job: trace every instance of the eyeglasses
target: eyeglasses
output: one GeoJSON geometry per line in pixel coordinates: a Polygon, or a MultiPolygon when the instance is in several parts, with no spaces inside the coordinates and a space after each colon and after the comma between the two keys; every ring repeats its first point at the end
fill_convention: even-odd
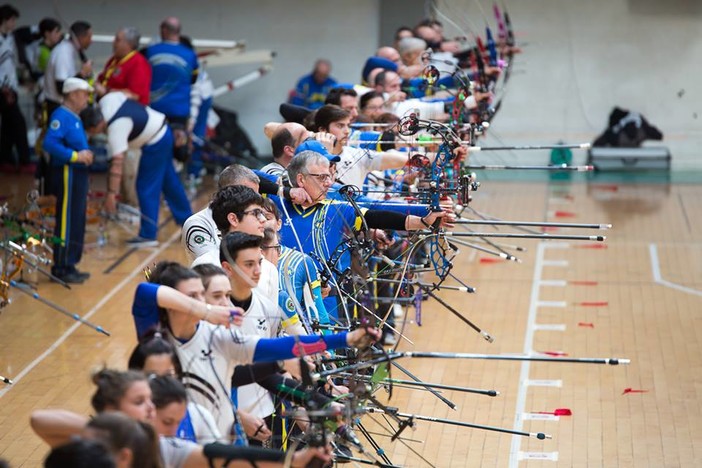
{"type": "Polygon", "coordinates": [[[258,208],[245,211],[242,213],[245,215],[249,214],[252,215],[260,221],[264,222],[267,221],[264,210],[258,208]]]}
{"type": "Polygon", "coordinates": [[[332,176],[329,174],[319,174],[309,173],[305,175],[307,175],[312,176],[316,178],[321,182],[323,183],[332,181],[332,176]]]}
{"type": "Polygon", "coordinates": [[[279,245],[261,246],[261,249],[265,250],[272,249],[276,249],[277,254],[280,255],[282,251],[282,246],[278,244],[279,245]]]}

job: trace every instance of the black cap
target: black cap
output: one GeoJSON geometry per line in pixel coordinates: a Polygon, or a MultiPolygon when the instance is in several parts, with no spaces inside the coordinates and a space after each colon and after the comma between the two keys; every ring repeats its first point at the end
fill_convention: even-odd
{"type": "Polygon", "coordinates": [[[306,116],[310,114],[312,111],[304,107],[287,103],[282,103],[279,108],[279,111],[282,117],[288,122],[294,122],[302,124],[306,116]]]}

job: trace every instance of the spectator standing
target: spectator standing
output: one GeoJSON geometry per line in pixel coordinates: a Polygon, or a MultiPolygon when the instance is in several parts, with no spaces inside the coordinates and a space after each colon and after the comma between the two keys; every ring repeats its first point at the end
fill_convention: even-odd
{"type": "Polygon", "coordinates": [[[48,64],[45,71],[43,83],[44,87],[44,99],[47,115],[51,115],[56,108],[60,106],[62,98],[61,92],[64,81],[72,76],[84,79],[89,82],[92,76],[92,62],[87,57],[85,52],[92,43],[92,28],[90,24],[84,21],[77,21],[70,26],[70,37],[65,39],[55,46],[51,53],[48,64]]]}
{"type": "Polygon", "coordinates": [[[54,234],[62,240],[62,245],[54,246],[54,263],[51,273],[68,283],[82,283],[91,275],[78,271],[76,266],[81,260],[83,248],[89,179],[88,166],[93,162],[93,155],[89,148],[84,128],[78,115],[88,104],[89,94],[94,89],[84,80],[72,77],[63,81],[63,105],[56,109],[50,117],[50,121],[43,144],[44,149],[51,157],[50,175],[56,195],[56,224],[54,234]]]}
{"type": "Polygon", "coordinates": [[[325,59],[318,59],[315,63],[313,71],[309,74],[302,77],[298,82],[290,97],[290,103],[296,105],[302,106],[313,110],[319,108],[323,105],[327,95],[332,88],[336,87],[337,82],[334,78],[330,77],[331,69],[331,63],[325,59]]]}
{"type": "Polygon", "coordinates": [[[113,54],[98,77],[98,94],[103,95],[111,91],[121,90],[129,97],[137,100],[144,105],[148,105],[152,74],[151,66],[144,56],[138,52],[139,41],[141,36],[137,28],[130,26],[120,28],[116,33],[113,42],[113,54]]]}
{"type": "Polygon", "coordinates": [[[18,104],[17,51],[13,33],[19,13],[13,6],[6,4],[0,7],[0,117],[2,121],[0,127],[0,169],[4,172],[14,172],[17,168],[13,154],[13,148],[17,149],[19,161],[19,167],[22,172],[34,173],[35,167],[30,162],[30,154],[27,136],[26,122],[18,104]]]}

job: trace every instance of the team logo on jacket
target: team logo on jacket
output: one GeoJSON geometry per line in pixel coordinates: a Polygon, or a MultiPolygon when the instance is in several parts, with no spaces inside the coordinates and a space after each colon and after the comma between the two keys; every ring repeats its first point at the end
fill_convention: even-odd
{"type": "Polygon", "coordinates": [[[50,123],[50,128],[53,130],[58,130],[60,127],[60,122],[57,118],[50,123]]]}
{"type": "Polygon", "coordinates": [[[267,321],[264,317],[263,319],[257,319],[258,325],[257,324],[257,329],[262,331],[266,331],[268,330],[267,321]]]}

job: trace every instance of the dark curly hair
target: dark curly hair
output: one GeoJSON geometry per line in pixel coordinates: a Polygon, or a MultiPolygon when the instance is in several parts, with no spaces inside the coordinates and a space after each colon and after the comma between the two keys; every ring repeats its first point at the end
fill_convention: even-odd
{"type": "Polygon", "coordinates": [[[263,197],[248,187],[237,185],[233,185],[222,188],[215,193],[209,206],[212,212],[212,217],[220,233],[224,235],[228,232],[230,224],[227,216],[232,213],[240,220],[244,216],[243,212],[251,205],[258,205],[263,206],[263,197]]]}

